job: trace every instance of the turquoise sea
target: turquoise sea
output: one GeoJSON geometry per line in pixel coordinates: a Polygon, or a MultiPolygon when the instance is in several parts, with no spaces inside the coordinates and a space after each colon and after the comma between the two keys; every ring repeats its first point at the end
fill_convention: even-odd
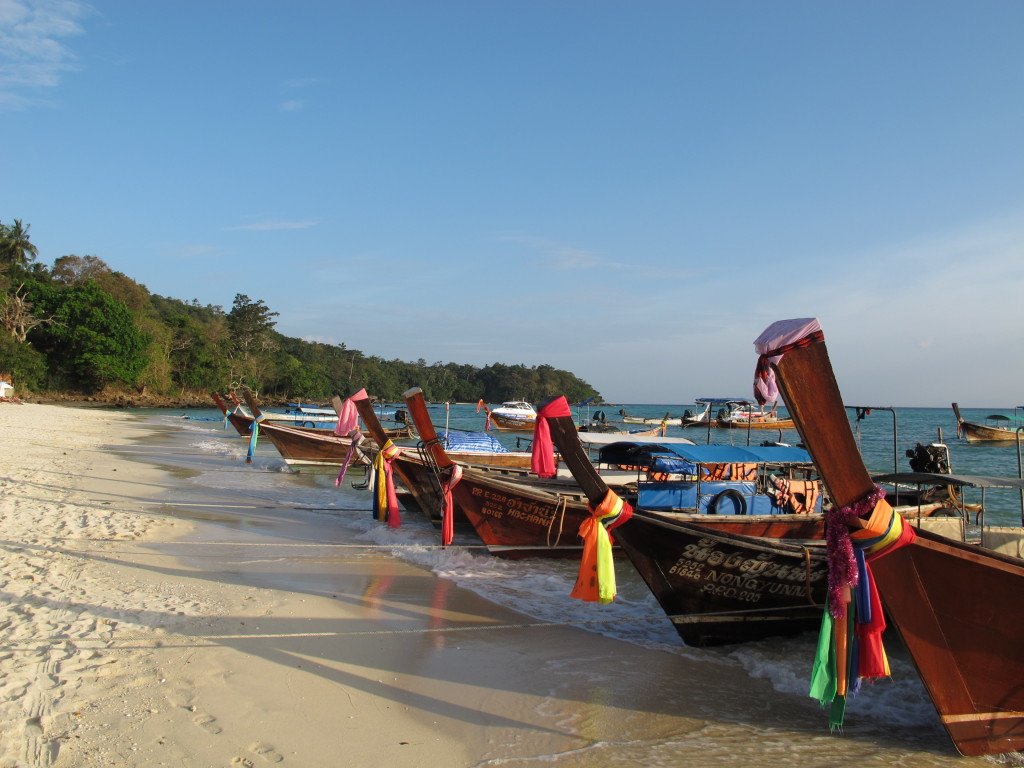
{"type": "MultiPolygon", "coordinates": [[[[873,474],[911,471],[906,452],[919,444],[944,443],[948,448],[952,473],[1017,478],[1021,476],[1017,445],[1013,443],[970,443],[957,436],[956,421],[951,408],[878,407],[858,422],[854,408],[848,409],[851,426],[868,470],[873,474]]],[[[574,415],[579,423],[592,420],[600,410],[608,422],[616,422],[622,409],[630,416],[657,419],[667,414],[676,421],[669,426],[668,435],[688,437],[696,442],[741,445],[769,440],[798,443],[799,435],[793,430],[779,431],[710,430],[693,427],[684,429],[677,424],[685,410],[699,411],[693,403],[685,404],[622,404],[574,407],[574,415]]],[[[987,524],[994,525],[1021,525],[1024,518],[1020,490],[995,488],[984,491],[987,524]]],[[[429,406],[436,427],[480,431],[485,429],[485,414],[477,412],[475,404],[452,404],[434,403],[429,406]]],[[[219,421],[221,415],[215,410],[167,410],[152,409],[138,412],[171,416],[185,416],[198,421],[219,421]]],[[[983,422],[988,415],[998,413],[1014,418],[1014,407],[999,409],[960,408],[964,420],[983,422]]],[[[509,449],[529,449],[531,434],[491,431],[509,449]]],[[[381,419],[386,425],[405,404],[391,403],[377,406],[381,419]]],[[[967,488],[964,497],[970,503],[981,503],[981,490],[967,488]]],[[[640,430],[642,425],[622,424],[623,429],[640,430]]]]}

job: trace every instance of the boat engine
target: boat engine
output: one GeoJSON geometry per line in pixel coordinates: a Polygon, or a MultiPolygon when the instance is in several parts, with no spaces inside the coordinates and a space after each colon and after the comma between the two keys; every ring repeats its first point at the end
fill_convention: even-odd
{"type": "Polygon", "coordinates": [[[934,443],[927,446],[917,443],[914,448],[906,451],[911,469],[915,472],[950,474],[950,469],[949,453],[946,445],[939,443],[934,443]]]}

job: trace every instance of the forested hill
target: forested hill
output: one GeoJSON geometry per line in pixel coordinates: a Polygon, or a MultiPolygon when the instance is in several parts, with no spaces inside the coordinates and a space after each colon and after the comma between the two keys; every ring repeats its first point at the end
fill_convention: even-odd
{"type": "Polygon", "coordinates": [[[261,300],[237,294],[230,309],[156,295],[94,256],[61,256],[50,268],[36,261],[37,250],[29,238],[29,228],[16,219],[11,225],[0,224],[0,373],[13,377],[17,394],[35,393],[98,396],[102,399],[137,401],[140,394],[159,399],[208,401],[210,392],[244,384],[266,399],[317,401],[365,387],[370,396],[395,402],[411,386],[420,386],[431,401],[494,402],[523,398],[537,403],[551,394],[565,394],[571,402],[599,396],[595,389],[569,372],[548,365],[530,366],[495,363],[482,367],[464,364],[390,359],[340,345],[328,345],[285,336],[275,330],[277,314],[261,300]]]}

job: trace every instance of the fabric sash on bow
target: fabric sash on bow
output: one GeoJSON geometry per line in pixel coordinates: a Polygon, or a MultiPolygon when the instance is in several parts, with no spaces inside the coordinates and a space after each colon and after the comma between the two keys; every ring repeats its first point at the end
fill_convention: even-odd
{"type": "Polygon", "coordinates": [[[596,507],[589,507],[591,516],[580,525],[579,534],[583,541],[583,553],[577,578],[571,594],[572,598],[605,604],[612,602],[617,594],[610,531],[629,520],[633,511],[632,507],[609,488],[604,498],[596,507]]]}
{"type": "Polygon", "coordinates": [[[557,467],[548,419],[559,417],[571,417],[572,413],[569,404],[563,395],[546,404],[538,412],[534,427],[534,436],[532,445],[531,466],[532,472],[543,478],[549,478],[555,476],[557,472],[557,467]]]}
{"type": "Polygon", "coordinates": [[[454,535],[454,511],[453,490],[462,479],[463,471],[459,464],[451,464],[450,473],[441,481],[442,507],[441,511],[442,523],[442,545],[447,546],[452,543],[454,535]]]}
{"type": "Polygon", "coordinates": [[[759,355],[754,380],[754,395],[759,404],[764,405],[769,402],[775,402],[780,398],[774,373],[769,364],[776,363],[788,351],[825,339],[818,319],[812,318],[799,319],[778,321],[769,326],[754,342],[755,350],[759,355]]]}
{"type": "Polygon", "coordinates": [[[387,440],[377,453],[374,462],[375,474],[374,515],[377,520],[387,522],[390,528],[398,528],[401,522],[397,497],[393,478],[392,463],[402,452],[391,440],[387,440]]]}
{"type": "Polygon", "coordinates": [[[847,694],[858,692],[861,680],[888,677],[891,671],[881,638],[886,626],[880,598],[870,566],[871,562],[913,542],[916,537],[914,530],[886,501],[884,489],[877,488],[868,497],[850,506],[831,510],[826,516],[826,538],[829,572],[829,591],[812,672],[809,695],[830,708],[829,722],[832,730],[842,728],[847,694]]]}
{"type": "Polygon", "coordinates": [[[266,414],[261,414],[255,418],[250,426],[250,437],[246,459],[246,464],[251,464],[253,460],[258,439],[259,429],[259,424],[266,419],[266,414]]]}
{"type": "Polygon", "coordinates": [[[351,396],[344,400],[338,415],[338,420],[334,430],[335,435],[342,436],[348,435],[354,430],[358,430],[358,412],[351,396]]]}
{"type": "Polygon", "coordinates": [[[363,435],[357,428],[348,434],[351,441],[346,455],[335,481],[335,486],[340,487],[343,482],[351,463],[364,439],[363,435]]]}
{"type": "MultiPolygon", "coordinates": [[[[351,442],[338,475],[335,480],[335,485],[340,487],[353,458],[356,454],[358,443],[361,442],[362,436],[358,427],[358,412],[351,396],[344,400],[338,415],[338,421],[333,432],[339,436],[346,436],[350,438],[351,442]]],[[[365,389],[360,391],[365,393],[365,389]]]]}

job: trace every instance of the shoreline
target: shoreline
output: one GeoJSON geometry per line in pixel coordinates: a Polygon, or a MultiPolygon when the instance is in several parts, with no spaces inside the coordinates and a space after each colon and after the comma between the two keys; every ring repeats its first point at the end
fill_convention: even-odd
{"type": "Polygon", "coordinates": [[[191,439],[180,429],[105,410],[28,406],[0,409],[0,430],[21,446],[0,470],[0,527],[5,555],[0,563],[0,766],[187,765],[259,766],[286,763],[303,766],[369,765],[519,768],[547,761],[569,768],[608,764],[684,765],[698,753],[706,766],[783,761],[793,765],[824,766],[849,758],[863,765],[967,765],[929,728],[850,726],[844,739],[831,737],[816,703],[802,696],[781,695],[726,654],[653,651],[558,621],[541,621],[497,604],[355,535],[337,516],[368,511],[369,495],[350,492],[352,503],[330,515],[302,510],[303,484],[269,468],[261,477],[239,463],[243,442],[219,432],[208,434],[226,452],[190,458],[219,479],[216,486],[194,484],[171,460],[189,453],[191,439]],[[265,502],[259,479],[284,479],[293,505],[265,502]]]}

